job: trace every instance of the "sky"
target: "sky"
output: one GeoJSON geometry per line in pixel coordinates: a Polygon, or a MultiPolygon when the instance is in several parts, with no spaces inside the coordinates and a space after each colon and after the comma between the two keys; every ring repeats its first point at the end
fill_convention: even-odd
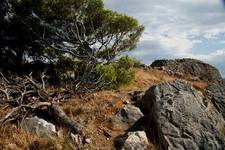
{"type": "Polygon", "coordinates": [[[219,69],[223,77],[225,77],[225,6],[222,0],[104,0],[105,7],[134,17],[139,21],[139,23],[145,26],[145,30],[136,49],[128,54],[139,59],[146,64],[151,64],[154,60],[159,59],[193,58],[201,60],[210,64],[219,69]]]}

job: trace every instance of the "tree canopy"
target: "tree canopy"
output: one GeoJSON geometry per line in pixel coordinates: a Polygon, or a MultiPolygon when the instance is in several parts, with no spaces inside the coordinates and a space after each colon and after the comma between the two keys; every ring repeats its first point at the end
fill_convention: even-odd
{"type": "MultiPolygon", "coordinates": [[[[50,74],[56,70],[56,75],[50,75],[56,77],[60,76],[61,78],[71,70],[77,84],[81,84],[81,79],[86,86],[88,82],[96,84],[99,77],[97,71],[97,66],[100,64],[111,64],[120,53],[134,49],[144,29],[143,25],[139,25],[137,20],[134,18],[105,8],[102,0],[0,0],[0,7],[0,71],[5,69],[14,68],[10,70],[19,70],[29,68],[37,69],[44,68],[40,65],[51,65],[50,74]],[[36,64],[32,66],[28,66],[33,63],[36,64]]],[[[104,74],[104,70],[100,70],[103,74],[104,74]]],[[[25,72],[27,73],[33,71],[33,70],[25,72]]]]}
{"type": "Polygon", "coordinates": [[[112,61],[120,52],[134,49],[144,28],[145,27],[139,25],[136,19],[104,8],[103,0],[31,0],[3,0],[1,5],[0,24],[1,36],[0,40],[1,46],[1,56],[5,58],[4,62],[11,63],[22,63],[29,60],[42,60],[55,62],[64,57],[70,57],[82,60],[91,60],[97,62],[112,61]]]}

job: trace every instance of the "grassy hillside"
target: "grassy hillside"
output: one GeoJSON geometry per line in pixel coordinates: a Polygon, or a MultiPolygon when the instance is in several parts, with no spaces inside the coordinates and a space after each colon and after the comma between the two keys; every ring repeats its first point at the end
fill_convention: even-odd
{"type": "MultiPolygon", "coordinates": [[[[125,104],[129,103],[133,103],[130,99],[129,93],[136,91],[143,91],[149,88],[150,86],[158,84],[162,82],[171,81],[177,79],[177,77],[168,75],[168,74],[162,71],[154,69],[135,68],[135,78],[131,85],[123,86],[116,90],[101,91],[89,94],[77,95],[73,97],[64,103],[60,106],[65,112],[71,118],[78,122],[84,127],[86,134],[86,138],[91,140],[90,144],[85,144],[85,149],[112,149],[114,139],[119,135],[125,132],[122,128],[116,128],[108,123],[108,120],[125,104]]],[[[74,145],[67,137],[54,136],[46,138],[47,137],[39,137],[28,132],[14,125],[7,125],[0,129],[0,149],[14,149],[12,150],[21,149],[73,149],[74,145]]],[[[206,83],[199,81],[190,81],[196,89],[202,90],[206,87],[206,83]]],[[[8,109],[7,107],[1,107],[0,112],[0,116],[3,116],[8,109]]],[[[61,128],[60,131],[65,133],[67,132],[65,129],[61,128]]],[[[153,144],[150,148],[154,149],[153,144]]]]}

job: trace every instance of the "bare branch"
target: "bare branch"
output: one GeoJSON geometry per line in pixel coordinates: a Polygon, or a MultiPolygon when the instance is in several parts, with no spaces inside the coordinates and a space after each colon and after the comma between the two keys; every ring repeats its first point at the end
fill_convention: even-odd
{"type": "Polygon", "coordinates": [[[6,98],[6,100],[2,103],[8,106],[12,107],[12,109],[4,116],[0,119],[0,127],[5,124],[15,120],[20,121],[24,118],[28,116],[38,115],[40,114],[36,114],[39,110],[43,111],[50,116],[57,123],[61,126],[68,128],[72,132],[76,134],[80,134],[82,138],[84,138],[84,134],[82,129],[80,125],[68,117],[57,105],[60,100],[70,97],[70,95],[65,95],[64,93],[60,92],[56,92],[56,94],[49,96],[51,95],[46,92],[46,86],[44,78],[46,77],[44,73],[43,72],[40,78],[41,78],[41,83],[37,83],[33,78],[31,72],[30,75],[23,78],[17,76],[11,79],[4,85],[0,85],[0,92],[4,94],[6,98]],[[37,97],[34,102],[34,97],[37,97]]]}
{"type": "Polygon", "coordinates": [[[0,74],[4,80],[8,83],[9,83],[9,82],[2,73],[1,71],[0,74]]]}
{"type": "Polygon", "coordinates": [[[17,107],[13,108],[9,113],[8,112],[6,116],[1,119],[0,120],[0,126],[4,125],[5,123],[10,122],[8,121],[13,119],[14,120],[17,118],[14,117],[15,113],[19,113],[17,112],[22,108],[20,107],[17,107]]]}
{"type": "Polygon", "coordinates": [[[44,72],[43,72],[41,76],[42,86],[43,90],[46,90],[45,86],[45,82],[44,79],[46,76],[44,72]]]}

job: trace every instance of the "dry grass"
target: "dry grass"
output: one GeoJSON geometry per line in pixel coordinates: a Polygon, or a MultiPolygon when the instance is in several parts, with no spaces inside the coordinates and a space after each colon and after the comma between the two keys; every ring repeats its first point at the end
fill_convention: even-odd
{"type": "Polygon", "coordinates": [[[70,116],[77,121],[85,128],[87,135],[92,141],[91,145],[86,145],[86,149],[113,149],[113,142],[114,138],[121,134],[125,132],[124,130],[112,128],[108,126],[107,121],[122,107],[124,102],[129,101],[130,97],[127,94],[131,92],[137,90],[144,90],[148,88],[153,85],[158,84],[161,82],[170,81],[176,79],[168,75],[157,70],[153,70],[145,71],[142,69],[135,69],[136,73],[135,78],[132,84],[120,87],[118,90],[110,91],[102,91],[91,94],[82,95],[74,97],[68,102],[62,106],[63,110],[70,116]]]}
{"type": "Polygon", "coordinates": [[[222,135],[225,136],[225,127],[223,127],[220,132],[221,132],[222,135]]]}
{"type": "MultiPolygon", "coordinates": [[[[133,83],[130,85],[121,87],[117,90],[113,91],[102,91],[90,94],[79,95],[75,96],[65,103],[60,105],[67,115],[68,115],[73,119],[78,122],[84,127],[87,137],[91,139],[91,144],[86,144],[84,148],[88,150],[96,149],[100,149],[104,150],[113,149],[113,142],[116,136],[124,132],[118,129],[113,129],[109,127],[105,124],[109,119],[111,117],[123,106],[125,101],[129,101],[130,97],[129,98],[128,93],[138,90],[145,90],[151,86],[164,82],[175,80],[176,78],[158,70],[150,70],[146,71],[142,69],[135,69],[136,74],[133,83]]],[[[67,138],[63,139],[52,137],[47,138],[38,137],[27,132],[21,129],[11,125],[8,125],[0,129],[0,149],[18,149],[52,149],[56,150],[61,149],[73,149],[74,145],[67,138]]],[[[190,81],[190,82],[196,89],[200,90],[204,89],[207,85],[199,80],[194,82],[190,81]]],[[[6,112],[8,108],[0,109],[0,116],[6,112]]],[[[151,149],[154,149],[154,146],[151,146],[151,149]]]]}
{"type": "MultiPolygon", "coordinates": [[[[123,97],[119,94],[112,91],[100,91],[102,92],[97,92],[92,94],[88,94],[80,96],[77,96],[72,99],[64,105],[62,107],[65,112],[75,120],[79,122],[85,129],[88,138],[90,138],[92,142],[90,145],[86,145],[84,149],[111,149],[113,144],[113,137],[106,136],[106,132],[103,128],[103,123],[107,120],[108,120],[110,116],[114,115],[118,109],[122,107],[123,103],[123,97]]],[[[115,135],[116,137],[119,133],[115,135]]]]}
{"type": "Polygon", "coordinates": [[[205,88],[206,90],[207,84],[205,82],[199,81],[192,81],[191,83],[194,88],[200,91],[204,91],[205,88]]]}
{"type": "Polygon", "coordinates": [[[55,137],[39,137],[24,130],[15,126],[16,125],[5,125],[7,126],[0,128],[1,135],[0,133],[0,149],[9,150],[19,150],[28,149],[37,150],[44,149],[61,150],[61,145],[63,144],[59,143],[63,141],[55,137]]]}
{"type": "Polygon", "coordinates": [[[135,78],[132,84],[127,86],[128,85],[125,85],[119,88],[120,92],[126,92],[145,89],[148,88],[153,85],[158,84],[162,82],[166,82],[171,81],[177,79],[174,77],[170,76],[167,74],[161,71],[157,70],[150,70],[146,71],[142,69],[138,68],[136,68],[135,71],[135,78]]]}

